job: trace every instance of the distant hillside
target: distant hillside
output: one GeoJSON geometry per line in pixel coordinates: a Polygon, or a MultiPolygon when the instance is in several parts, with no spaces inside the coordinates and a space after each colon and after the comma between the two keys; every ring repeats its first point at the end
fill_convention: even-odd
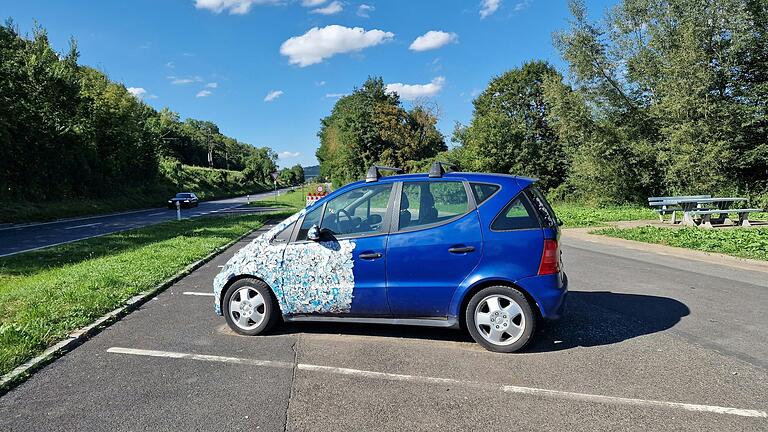
{"type": "Polygon", "coordinates": [[[316,177],[320,175],[320,169],[319,165],[314,165],[316,166],[303,167],[305,177],[309,178],[310,177],[316,177]]]}

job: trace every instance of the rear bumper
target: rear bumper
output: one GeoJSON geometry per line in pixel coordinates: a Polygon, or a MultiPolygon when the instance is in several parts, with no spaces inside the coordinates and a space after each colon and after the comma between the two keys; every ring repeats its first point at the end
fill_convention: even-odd
{"type": "Polygon", "coordinates": [[[555,320],[560,318],[563,310],[568,291],[568,279],[564,271],[557,274],[541,276],[533,276],[517,281],[518,285],[525,290],[532,296],[538,307],[542,317],[547,320],[555,320]]]}

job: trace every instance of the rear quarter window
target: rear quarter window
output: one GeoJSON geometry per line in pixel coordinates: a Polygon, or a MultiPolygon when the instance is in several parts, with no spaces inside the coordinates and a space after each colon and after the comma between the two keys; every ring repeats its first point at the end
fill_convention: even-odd
{"type": "Polygon", "coordinates": [[[499,190],[500,186],[494,184],[478,183],[470,183],[471,188],[475,199],[476,205],[478,206],[499,190]]]}
{"type": "Polygon", "coordinates": [[[519,194],[507,204],[492,223],[491,229],[495,231],[505,231],[540,228],[540,225],[534,209],[524,193],[519,194]]]}

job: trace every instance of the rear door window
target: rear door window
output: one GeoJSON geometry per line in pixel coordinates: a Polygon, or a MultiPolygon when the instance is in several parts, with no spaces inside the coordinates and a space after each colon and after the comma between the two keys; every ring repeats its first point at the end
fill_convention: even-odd
{"type": "Polygon", "coordinates": [[[516,196],[498,215],[491,225],[491,229],[495,231],[507,231],[525,229],[541,228],[535,210],[525,194],[521,193],[516,196]]]}
{"type": "Polygon", "coordinates": [[[469,209],[468,198],[463,183],[455,181],[431,181],[427,182],[407,182],[403,183],[399,215],[399,230],[407,229],[439,223],[467,213],[469,209]]]}
{"type": "Polygon", "coordinates": [[[538,188],[533,187],[529,187],[526,191],[529,196],[532,203],[547,226],[555,229],[559,224],[554,211],[544,196],[538,188]]]}

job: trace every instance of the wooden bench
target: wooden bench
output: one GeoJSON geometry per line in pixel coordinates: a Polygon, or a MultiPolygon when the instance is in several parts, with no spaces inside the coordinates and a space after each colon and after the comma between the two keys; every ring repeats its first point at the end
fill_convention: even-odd
{"type": "Polygon", "coordinates": [[[678,204],[677,201],[682,200],[711,198],[711,195],[692,195],[688,196],[677,196],[655,197],[649,197],[648,200],[649,206],[654,207],[661,207],[653,210],[659,214],[659,218],[661,222],[664,222],[664,215],[671,214],[671,223],[674,224],[677,222],[676,215],[676,211],[684,211],[678,204]]]}
{"type": "MultiPolygon", "coordinates": [[[[716,214],[723,214],[736,213],[739,217],[739,221],[738,226],[747,227],[751,226],[747,216],[751,213],[763,212],[765,209],[751,208],[749,209],[729,209],[701,210],[694,210],[690,212],[693,215],[700,215],[702,220],[699,227],[709,229],[713,228],[711,221],[711,215],[716,214]]],[[[726,223],[731,222],[726,218],[726,223]]]]}

